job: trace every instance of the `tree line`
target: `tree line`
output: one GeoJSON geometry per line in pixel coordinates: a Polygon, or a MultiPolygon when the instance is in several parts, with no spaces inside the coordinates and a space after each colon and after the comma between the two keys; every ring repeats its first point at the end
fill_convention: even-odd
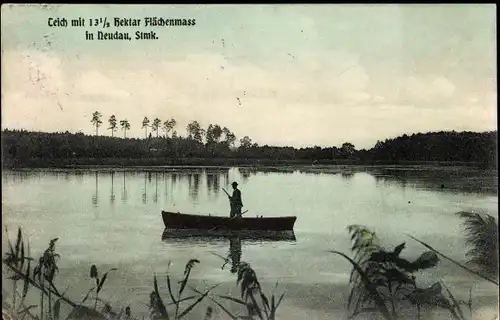
{"type": "MultiPolygon", "coordinates": [[[[234,146],[236,139],[236,135],[226,127],[221,127],[217,124],[210,124],[207,129],[202,128],[198,121],[192,121],[186,126],[187,136],[188,139],[202,144],[205,137],[207,145],[213,145],[221,142],[222,135],[225,137],[223,142],[230,146],[234,146]]],[[[157,117],[151,121],[146,115],[142,121],[141,129],[144,129],[145,133],[145,139],[151,139],[154,132],[156,138],[160,138],[160,130],[164,132],[164,138],[169,139],[169,133],[172,132],[170,138],[179,138],[176,129],[177,121],[173,118],[163,121],[157,117]],[[152,129],[151,130],[148,137],[148,129],[152,129]]],[[[95,111],[92,115],[92,119],[91,121],[95,128],[95,135],[99,136],[99,129],[103,123],[102,119],[102,115],[99,111],[95,111]]],[[[111,131],[111,137],[114,137],[114,132],[118,131],[118,122],[115,115],[111,115],[108,120],[109,126],[107,129],[111,131]]],[[[119,121],[120,128],[123,132],[125,139],[127,131],[131,130],[131,123],[126,119],[119,121]]],[[[247,147],[252,146],[251,140],[247,135],[240,140],[240,144],[247,147]]]]}
{"type": "Polygon", "coordinates": [[[464,132],[446,131],[411,134],[376,142],[373,148],[358,150],[351,142],[345,142],[341,146],[296,148],[264,145],[260,146],[248,136],[243,136],[236,147],[237,136],[226,127],[210,123],[207,128],[203,128],[198,121],[192,121],[186,125],[186,135],[182,136],[176,132],[177,122],[174,118],[163,121],[157,117],[151,121],[145,116],[140,126],[144,131],[144,138],[127,138],[127,133],[132,128],[127,118],[119,121],[114,114],[107,119],[110,136],[99,135],[99,129],[103,124],[102,115],[97,111],[93,113],[91,122],[95,129],[95,135],[91,136],[80,133],[61,132],[55,133],[37,132],[22,130],[2,130],[2,154],[4,166],[23,166],[29,159],[99,159],[108,158],[117,159],[178,158],[204,158],[265,159],[289,161],[321,162],[325,160],[341,160],[351,162],[380,162],[393,163],[417,161],[421,162],[434,161],[473,162],[488,166],[496,166],[497,148],[497,132],[464,132]],[[123,138],[114,136],[119,127],[123,133],[123,138]]]}

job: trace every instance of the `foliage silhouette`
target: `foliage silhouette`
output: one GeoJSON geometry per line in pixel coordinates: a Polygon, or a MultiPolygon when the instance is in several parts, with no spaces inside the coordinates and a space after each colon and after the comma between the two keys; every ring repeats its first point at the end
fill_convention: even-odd
{"type": "Polygon", "coordinates": [[[30,132],[23,130],[4,130],[2,134],[2,153],[4,166],[19,167],[44,164],[51,166],[74,164],[99,164],[108,158],[110,164],[121,165],[129,163],[131,165],[157,163],[165,164],[167,159],[187,159],[188,163],[193,163],[195,158],[202,158],[204,162],[210,164],[209,159],[222,159],[243,164],[247,163],[258,164],[267,159],[276,165],[288,163],[350,163],[373,164],[381,163],[394,164],[429,162],[448,162],[471,163],[487,168],[496,168],[497,131],[480,133],[466,132],[438,132],[399,137],[380,142],[368,150],[356,150],[352,144],[344,143],[341,148],[333,147],[312,147],[304,148],[261,146],[251,142],[250,137],[244,137],[239,148],[233,147],[237,137],[227,127],[221,128],[217,125],[211,125],[205,132],[196,120],[187,125],[187,137],[178,136],[174,130],[171,137],[167,137],[167,131],[173,130],[175,120],[171,119],[164,128],[166,136],[147,139],[125,138],[131,126],[128,120],[121,120],[120,125],[124,134],[123,138],[97,136],[92,138],[81,133],[56,133],[30,132]],[[158,151],[151,151],[152,143],[158,151]],[[128,159],[127,163],[119,159],[128,159]],[[131,159],[140,159],[140,161],[131,161],[131,159]],[[163,158],[155,162],[158,157],[163,158]]]}
{"type": "Polygon", "coordinates": [[[332,252],[343,257],[353,265],[350,280],[351,289],[346,306],[350,312],[350,320],[364,313],[379,313],[386,319],[398,319],[398,310],[407,310],[409,306],[405,302],[416,308],[417,318],[421,318],[421,308],[425,306],[430,309],[442,308],[449,311],[453,319],[466,319],[459,304],[467,304],[471,309],[471,300],[467,303],[456,299],[448,288],[441,282],[437,282],[426,288],[422,288],[417,285],[415,271],[437,267],[439,262],[438,253],[434,250],[423,252],[415,261],[409,261],[399,256],[405,247],[405,243],[396,246],[392,251],[388,251],[381,247],[380,242],[376,234],[365,227],[358,225],[352,225],[348,227],[353,245],[351,249],[354,253],[354,259],[349,257],[343,253],[336,251],[332,252]]]}
{"type": "Polygon", "coordinates": [[[467,255],[470,259],[467,264],[474,266],[472,267],[491,279],[498,280],[498,272],[499,268],[498,261],[498,224],[492,215],[461,211],[456,214],[461,218],[464,219],[464,229],[467,244],[472,247],[467,253],[467,255]]]}
{"type": "Polygon", "coordinates": [[[111,115],[108,121],[110,125],[108,128],[108,130],[111,130],[111,136],[114,137],[114,132],[116,131],[117,125],[117,120],[115,115],[111,115]]]}
{"type": "Polygon", "coordinates": [[[100,112],[96,111],[92,114],[92,118],[91,121],[95,127],[96,133],[96,137],[98,134],[98,128],[101,126],[102,122],[101,117],[102,119],[102,114],[100,112]]]}
{"type": "MultiPolygon", "coordinates": [[[[97,319],[130,320],[135,319],[132,315],[130,306],[123,308],[118,312],[114,311],[110,303],[98,297],[104,286],[109,272],[118,270],[113,268],[101,275],[96,265],[91,265],[89,275],[90,280],[95,281],[95,285],[88,290],[81,302],[77,302],[66,296],[65,292],[60,292],[55,283],[56,274],[58,270],[57,262],[60,257],[56,252],[55,245],[58,239],[52,239],[35,267],[31,268],[34,259],[29,256],[29,243],[26,251],[22,233],[19,227],[15,245],[8,239],[9,250],[5,254],[3,262],[12,275],[13,286],[12,303],[7,303],[5,294],[2,295],[2,309],[4,315],[20,319],[28,318],[41,320],[76,319],[97,319]],[[34,288],[40,292],[40,303],[27,305],[26,300],[29,289],[34,288]],[[69,314],[64,318],[61,313],[61,302],[70,307],[69,314]],[[17,286],[18,281],[23,281],[23,286],[20,294],[17,286]],[[32,310],[39,310],[39,315],[34,314],[32,310]],[[22,301],[16,301],[19,296],[22,301]],[[95,291],[95,296],[90,296],[95,291]]],[[[261,320],[264,313],[267,319],[275,319],[276,311],[283,298],[283,294],[276,303],[274,294],[271,296],[271,305],[266,295],[262,292],[255,273],[249,265],[243,262],[238,270],[238,277],[237,284],[241,284],[241,290],[246,293],[245,301],[224,295],[208,295],[218,284],[202,292],[188,284],[191,271],[200,261],[196,259],[190,259],[186,264],[182,278],[178,283],[178,289],[174,292],[172,278],[167,270],[167,285],[170,302],[161,296],[157,276],[153,276],[153,289],[150,294],[149,309],[151,319],[183,319],[202,301],[208,298],[233,318],[236,319],[216,298],[224,299],[244,305],[249,313],[248,319],[254,319],[258,315],[261,320]],[[188,296],[182,296],[188,288],[196,294],[188,296]],[[260,297],[261,301],[257,303],[256,294],[260,297]],[[184,303],[190,303],[184,309],[184,303]]],[[[206,320],[212,319],[213,311],[212,307],[208,306],[204,316],[206,320]]]]}
{"type": "Polygon", "coordinates": [[[149,127],[150,121],[148,118],[149,117],[144,117],[143,121],[142,122],[142,127],[140,127],[145,129],[145,137],[146,139],[148,135],[147,132],[147,128],[149,127]]]}

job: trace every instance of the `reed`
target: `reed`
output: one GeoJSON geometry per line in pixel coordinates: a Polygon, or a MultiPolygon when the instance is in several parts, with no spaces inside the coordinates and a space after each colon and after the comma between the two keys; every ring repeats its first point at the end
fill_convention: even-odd
{"type": "Polygon", "coordinates": [[[463,219],[463,228],[465,235],[465,239],[467,244],[470,248],[466,255],[469,259],[467,264],[471,266],[477,271],[498,283],[499,268],[498,259],[498,253],[499,249],[498,240],[498,224],[494,217],[485,213],[478,213],[461,211],[455,214],[463,219]]]}
{"type": "MultiPolygon", "coordinates": [[[[23,286],[20,294],[16,284],[12,291],[12,304],[3,303],[2,308],[7,309],[9,314],[16,319],[23,319],[27,318],[45,320],[43,319],[57,320],[61,318],[61,303],[64,303],[70,307],[69,319],[79,318],[104,319],[128,319],[121,317],[117,317],[107,302],[102,309],[98,311],[97,304],[99,300],[96,294],[94,307],[83,305],[94,288],[91,288],[80,304],[66,296],[67,288],[62,294],[55,284],[56,275],[59,269],[57,263],[60,256],[56,251],[56,246],[57,238],[50,240],[48,247],[39,258],[37,264],[32,268],[32,262],[34,259],[29,256],[29,243],[28,246],[27,255],[25,255],[24,242],[21,229],[19,227],[17,235],[16,245],[14,247],[8,237],[9,251],[4,255],[3,263],[7,268],[11,275],[9,278],[16,282],[23,280],[23,286]],[[39,304],[26,304],[27,295],[31,288],[38,290],[39,296],[39,304]],[[31,310],[37,310],[39,314],[34,314],[31,310]],[[17,303],[18,296],[21,300],[17,303]]],[[[91,277],[96,279],[97,285],[97,292],[101,291],[107,276],[106,272],[101,279],[97,275],[97,268],[92,265],[91,272],[91,277]]]]}
{"type": "MultiPolygon", "coordinates": [[[[31,267],[34,259],[30,257],[29,243],[26,251],[21,228],[19,228],[14,246],[7,235],[9,250],[4,256],[3,265],[7,267],[13,287],[12,301],[10,303],[5,299],[6,295],[2,294],[2,306],[4,317],[19,319],[55,320],[64,319],[99,319],[128,320],[137,319],[132,316],[130,306],[123,308],[118,312],[114,312],[110,302],[99,298],[109,273],[118,269],[112,268],[100,276],[97,265],[90,266],[90,279],[96,283],[90,288],[79,303],[66,295],[67,288],[62,294],[54,282],[59,269],[57,265],[60,256],[56,251],[57,238],[50,240],[48,247],[40,257],[34,268],[31,267]],[[40,295],[39,304],[27,304],[26,299],[29,291],[34,288],[40,295]],[[61,304],[65,304],[70,307],[69,315],[63,316],[61,312],[61,304]],[[17,285],[22,280],[22,291],[17,285]]],[[[153,274],[153,289],[150,294],[149,305],[149,319],[183,319],[197,306],[205,299],[209,299],[233,319],[242,318],[232,315],[217,299],[229,300],[245,307],[248,314],[247,319],[275,319],[277,309],[283,298],[283,293],[277,300],[273,293],[270,300],[263,292],[255,272],[248,263],[241,262],[238,267],[238,274],[237,285],[240,285],[242,294],[241,299],[222,295],[210,294],[218,285],[213,286],[202,292],[189,284],[189,280],[192,269],[201,262],[196,259],[190,259],[185,266],[184,272],[180,280],[176,282],[167,270],[166,286],[169,294],[164,296],[160,292],[158,278],[153,274]],[[194,294],[186,295],[186,289],[192,290],[194,294]],[[177,283],[177,289],[173,288],[177,283]]],[[[210,320],[213,316],[213,306],[208,306],[204,316],[204,320],[210,320]]]]}
{"type": "MultiPolygon", "coordinates": [[[[463,219],[466,244],[472,247],[467,254],[469,267],[460,263],[415,237],[408,236],[428,249],[413,260],[402,259],[401,252],[407,247],[404,242],[389,249],[383,248],[376,233],[361,225],[347,226],[352,242],[352,257],[335,250],[331,252],[347,260],[352,266],[349,282],[350,290],[346,306],[349,312],[349,319],[354,319],[363,314],[371,316],[379,315],[388,320],[398,319],[403,312],[410,311],[416,319],[422,319],[422,311],[446,310],[453,320],[463,320],[468,319],[461,306],[468,306],[472,318],[472,294],[469,290],[469,301],[458,300],[442,280],[425,287],[417,285],[417,272],[437,267],[441,257],[498,286],[498,245],[496,241],[498,234],[498,224],[492,216],[458,211],[457,216],[463,219]]],[[[57,320],[62,318],[69,319],[97,319],[130,320],[135,319],[132,315],[130,305],[114,312],[110,302],[99,298],[110,272],[117,271],[114,267],[101,275],[96,265],[90,266],[90,279],[95,283],[79,302],[66,295],[67,288],[62,293],[55,284],[60,256],[56,251],[57,238],[50,240],[47,248],[37,260],[31,257],[29,242],[24,240],[20,227],[13,243],[7,233],[8,249],[3,258],[3,264],[9,271],[13,294],[9,303],[6,298],[6,291],[3,287],[2,302],[3,314],[9,313],[13,319],[57,320]],[[35,294],[39,294],[38,304],[27,303],[29,290],[36,290],[35,294]],[[63,317],[61,304],[69,306],[69,314],[63,317]]],[[[149,296],[149,319],[185,319],[203,300],[208,300],[232,319],[247,319],[274,320],[284,297],[284,292],[279,295],[265,293],[252,266],[248,262],[240,261],[233,263],[231,273],[236,273],[236,283],[241,295],[237,297],[212,293],[217,285],[201,291],[189,283],[192,270],[201,262],[197,259],[189,259],[179,280],[175,281],[168,268],[165,284],[168,294],[162,295],[157,275],[153,275],[152,290],[149,296]],[[228,309],[221,301],[229,302],[243,309],[237,315],[228,309]]],[[[209,304],[202,318],[209,320],[214,317],[214,308],[209,304]]],[[[215,254],[224,261],[222,270],[231,259],[215,254]]]]}
{"type": "Polygon", "coordinates": [[[416,272],[436,267],[439,262],[438,254],[435,250],[425,251],[417,259],[410,261],[399,256],[404,249],[406,244],[402,243],[396,246],[390,251],[382,248],[376,234],[365,227],[357,225],[353,225],[348,227],[353,245],[351,249],[355,255],[352,259],[345,254],[338,251],[329,251],[341,256],[352,264],[353,268],[351,273],[350,282],[351,290],[348,297],[347,307],[350,312],[349,318],[353,319],[362,314],[380,314],[385,319],[397,319],[400,311],[408,311],[409,306],[414,310],[416,319],[421,319],[421,308],[425,307],[430,311],[441,308],[447,310],[452,318],[458,320],[466,319],[460,305],[465,303],[471,308],[471,298],[468,303],[457,300],[449,289],[441,282],[437,282],[428,287],[421,288],[417,285],[416,272]]]}
{"type": "MultiPolygon", "coordinates": [[[[209,298],[218,306],[232,319],[249,319],[272,320],[276,319],[277,310],[284,298],[284,291],[278,298],[273,292],[270,296],[266,295],[262,288],[255,271],[248,262],[241,261],[236,264],[237,283],[240,287],[241,294],[241,298],[237,298],[225,295],[217,295],[217,297],[236,304],[243,308],[246,312],[246,316],[238,316],[232,313],[214,298],[209,298]]],[[[221,258],[224,262],[222,269],[226,266],[230,258],[226,258],[216,254],[215,255],[221,258]]],[[[275,290],[277,285],[276,283],[275,290]]]]}

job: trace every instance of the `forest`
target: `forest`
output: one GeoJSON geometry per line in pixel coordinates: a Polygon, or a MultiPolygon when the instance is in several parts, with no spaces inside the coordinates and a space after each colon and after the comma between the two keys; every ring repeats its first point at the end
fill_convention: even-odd
{"type": "Polygon", "coordinates": [[[95,112],[91,121],[96,134],[90,135],[79,133],[61,132],[51,133],[4,129],[2,133],[2,167],[21,167],[75,165],[163,165],[188,164],[209,165],[213,164],[226,165],[306,163],[343,164],[402,164],[428,162],[454,162],[474,164],[489,168],[496,167],[497,151],[497,132],[465,132],[447,131],[407,134],[377,142],[371,149],[358,150],[351,142],[345,142],[341,146],[296,148],[264,145],[260,146],[248,136],[238,139],[230,129],[212,123],[203,129],[198,121],[192,121],[185,127],[186,135],[182,136],[175,130],[177,123],[175,119],[163,121],[157,118],[151,121],[145,116],[141,124],[144,134],[144,138],[131,138],[126,136],[132,125],[127,119],[118,121],[115,115],[109,116],[106,136],[99,129],[103,126],[102,114],[95,112]],[[124,136],[115,135],[119,129],[124,136]]]}

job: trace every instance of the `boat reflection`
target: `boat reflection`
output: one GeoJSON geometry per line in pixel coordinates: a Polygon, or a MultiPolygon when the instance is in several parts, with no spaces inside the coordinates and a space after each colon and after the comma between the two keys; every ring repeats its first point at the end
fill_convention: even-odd
{"type": "Polygon", "coordinates": [[[183,243],[204,242],[225,241],[234,237],[237,237],[248,242],[277,241],[284,241],[295,242],[296,238],[293,230],[281,231],[247,231],[243,230],[239,231],[215,230],[211,231],[207,230],[179,229],[164,229],[162,236],[163,241],[183,243]]]}
{"type": "Polygon", "coordinates": [[[231,263],[230,272],[234,274],[237,270],[242,258],[242,242],[250,243],[275,242],[279,241],[290,242],[295,242],[296,238],[293,231],[240,231],[236,232],[220,231],[187,230],[171,229],[164,229],[162,236],[162,241],[172,243],[194,245],[200,243],[207,244],[217,244],[226,243],[229,239],[229,251],[227,257],[215,254],[224,260],[222,267],[223,270],[229,262],[231,263]]]}
{"type": "MultiPolygon", "coordinates": [[[[241,239],[236,236],[232,236],[234,237],[230,237],[230,241],[229,256],[231,263],[231,270],[230,268],[231,273],[236,273],[238,269],[238,265],[239,265],[241,261],[242,253],[241,239]]],[[[224,268],[228,261],[226,258],[226,261],[222,267],[222,269],[224,268]]]]}

